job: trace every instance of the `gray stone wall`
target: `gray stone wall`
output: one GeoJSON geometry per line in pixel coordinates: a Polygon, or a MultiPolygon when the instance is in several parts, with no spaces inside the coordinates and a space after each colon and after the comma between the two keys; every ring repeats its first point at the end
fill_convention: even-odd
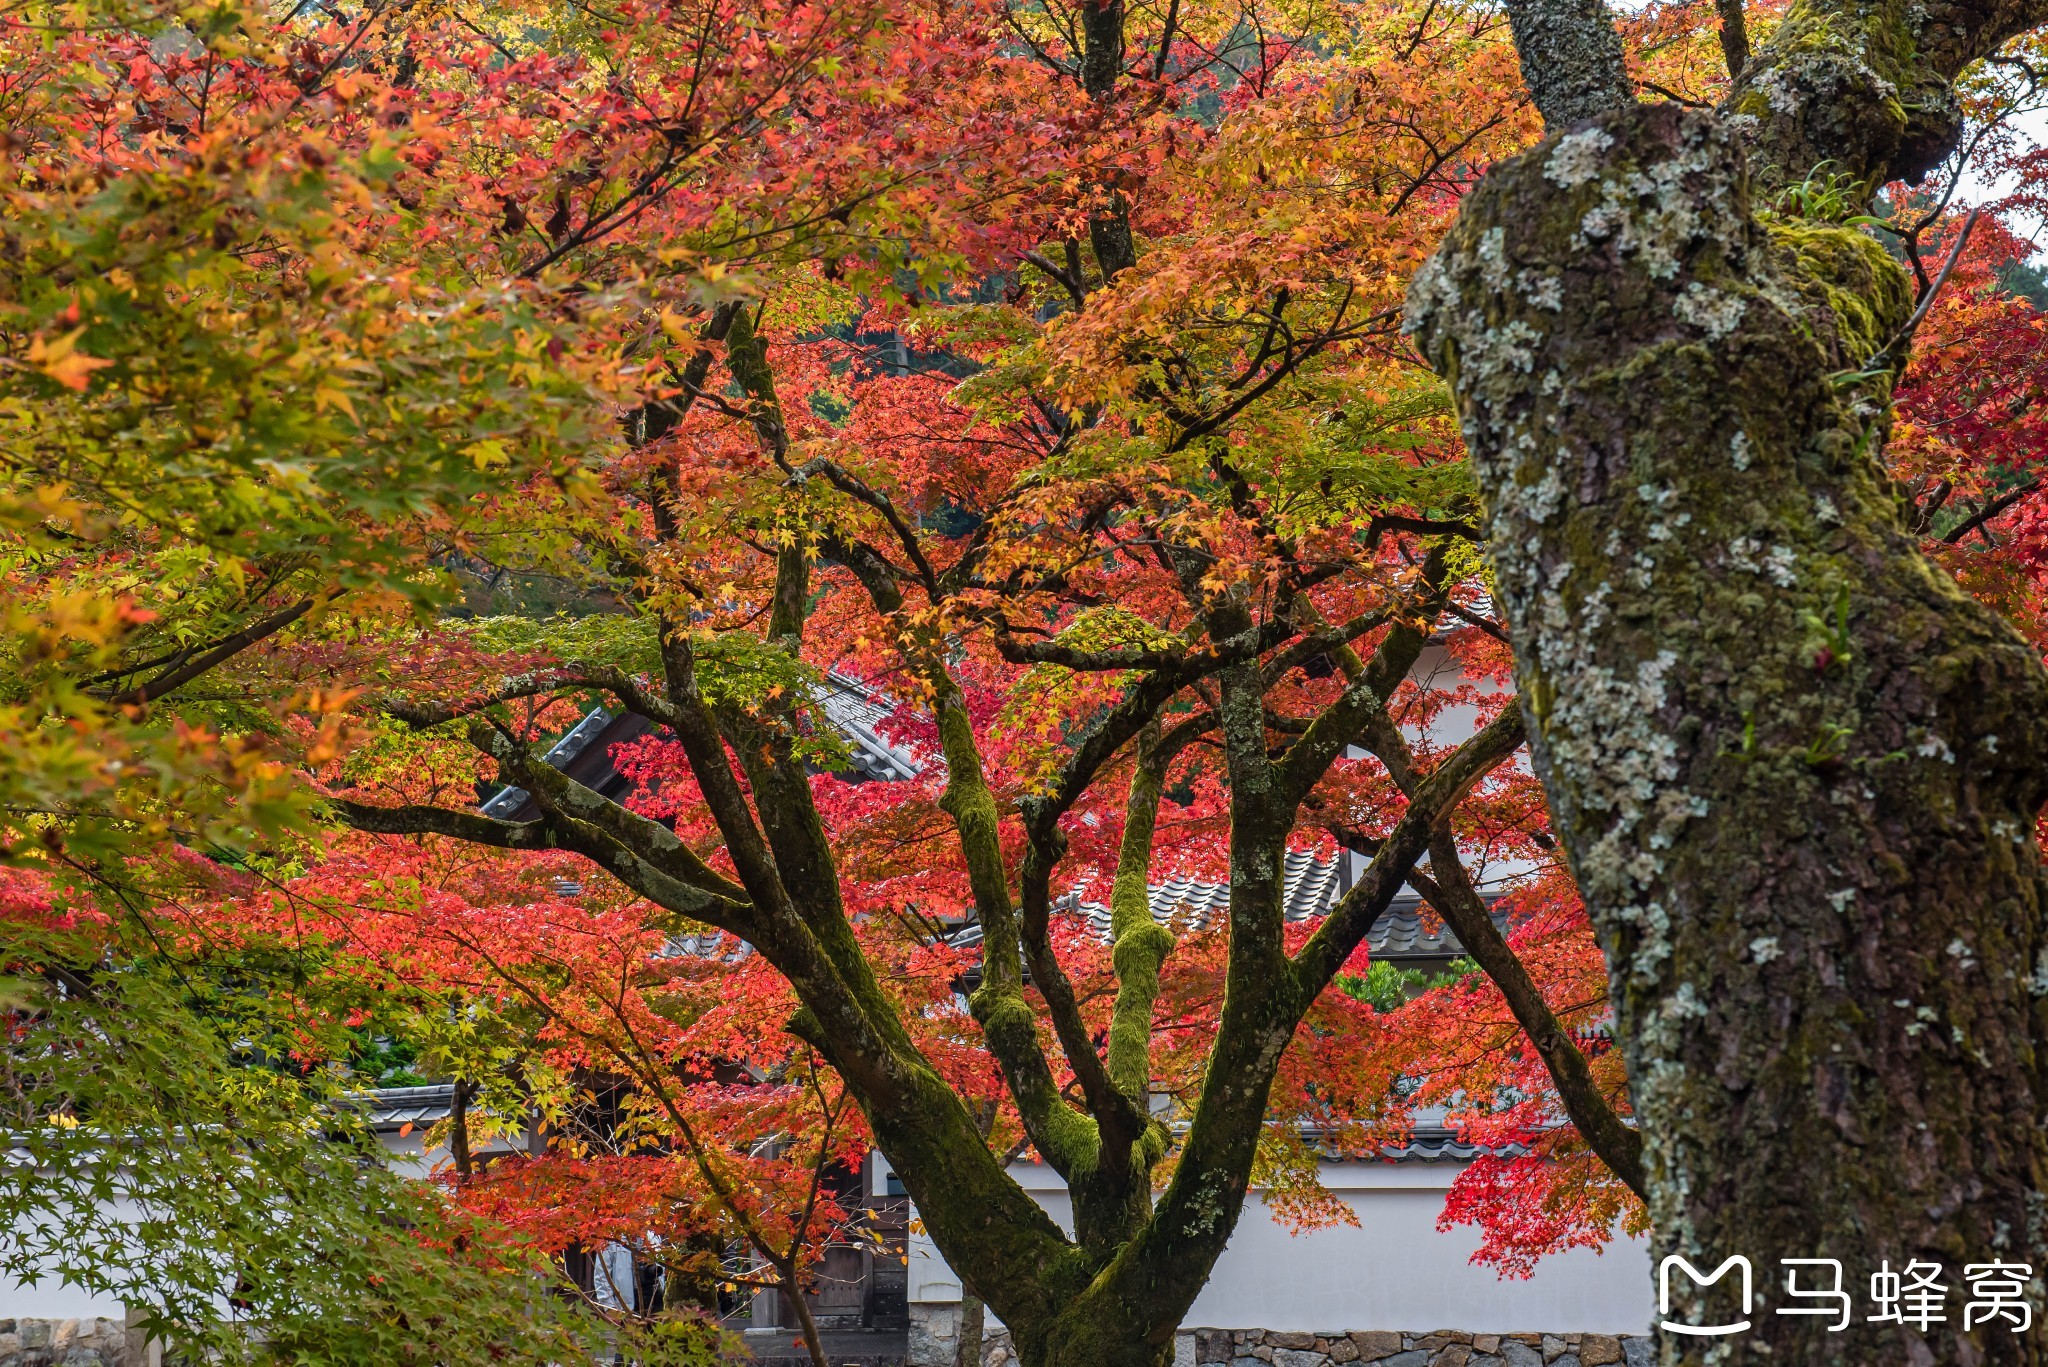
{"type": "MultiPolygon", "coordinates": [[[[1449,1330],[1425,1332],[1366,1331],[1317,1333],[1197,1328],[1183,1331],[1176,1339],[1175,1367],[1648,1367],[1656,1359],[1649,1337],[1587,1334],[1474,1334],[1449,1330]]],[[[910,1367],[954,1367],[958,1329],[957,1305],[913,1303],[907,1356],[910,1367]]],[[[995,1331],[984,1340],[982,1367],[1016,1367],[1017,1360],[1007,1332],[995,1331]]]]}
{"type": "Polygon", "coordinates": [[[1341,1334],[1240,1330],[1198,1329],[1187,1336],[1193,1344],[1177,1343],[1176,1362],[1191,1361],[1196,1367],[1217,1364],[1231,1367],[1343,1367],[1524,1367],[1646,1367],[1655,1360],[1650,1338],[1579,1334],[1473,1334],[1443,1329],[1425,1333],[1364,1331],[1341,1334]]]}
{"type": "Polygon", "coordinates": [[[123,1323],[108,1319],[0,1319],[0,1367],[145,1367],[142,1355],[129,1352],[127,1329],[123,1323]]]}

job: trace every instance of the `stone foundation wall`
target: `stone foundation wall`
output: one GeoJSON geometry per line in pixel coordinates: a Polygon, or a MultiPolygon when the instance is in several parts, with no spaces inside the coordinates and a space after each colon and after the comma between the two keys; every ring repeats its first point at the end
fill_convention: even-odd
{"type": "MultiPolygon", "coordinates": [[[[1448,1330],[1425,1332],[1364,1331],[1316,1333],[1198,1328],[1177,1335],[1174,1367],[1406,1367],[1649,1367],[1656,1359],[1650,1337],[1585,1334],[1474,1334],[1448,1330]]],[[[912,1367],[954,1367],[958,1328],[958,1307],[950,1304],[912,1304],[908,1359],[912,1367]]],[[[1017,1360],[1007,1332],[997,1331],[984,1340],[981,1367],[1016,1367],[1017,1360]]]]}
{"type": "Polygon", "coordinates": [[[1196,1329],[1177,1343],[1176,1363],[1219,1364],[1236,1367],[1326,1367],[1353,1363],[1361,1367],[1606,1367],[1610,1364],[1646,1367],[1655,1360],[1650,1338],[1587,1334],[1473,1334],[1448,1330],[1419,1333],[1376,1331],[1327,1334],[1249,1330],[1196,1329]]]}
{"type": "Polygon", "coordinates": [[[0,1319],[0,1367],[147,1367],[142,1353],[130,1353],[126,1325],[111,1319],[24,1319],[0,1319]]]}

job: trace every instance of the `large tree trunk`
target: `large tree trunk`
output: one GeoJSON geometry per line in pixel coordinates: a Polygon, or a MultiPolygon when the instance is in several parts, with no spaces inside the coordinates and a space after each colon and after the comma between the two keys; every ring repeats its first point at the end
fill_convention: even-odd
{"type": "MultiPolygon", "coordinates": [[[[1501,606],[1511,626],[1534,760],[1607,958],[1644,1144],[1656,1250],[1710,1271],[1731,1255],[1752,1260],[1759,1300],[1745,1334],[1663,1340],[1665,1362],[2041,1364],[2043,1336],[2001,1321],[1962,1330],[1965,1263],[2048,1263],[2048,898],[2032,828],[2048,776],[2048,676],[2018,637],[1923,559],[1901,527],[1897,497],[1878,460],[1888,429],[1890,372],[1865,374],[1908,320],[1905,278],[1871,237],[1841,226],[1760,224],[1731,120],[1708,112],[1626,105],[1568,130],[1489,174],[1411,294],[1411,328],[1455,384],[1486,503],[1501,606]],[[1917,1259],[1944,1265],[1949,1319],[1926,1332],[1868,1320],[1871,1273],[1917,1259]],[[1785,1258],[1839,1258],[1855,1321],[1775,1312],[1787,1305],[1785,1258]]],[[[1733,1319],[1732,1278],[1671,1315],[1704,1325],[1733,1319]]],[[[1799,1287],[1827,1286],[1826,1269],[1804,1269],[1799,1287]]]]}

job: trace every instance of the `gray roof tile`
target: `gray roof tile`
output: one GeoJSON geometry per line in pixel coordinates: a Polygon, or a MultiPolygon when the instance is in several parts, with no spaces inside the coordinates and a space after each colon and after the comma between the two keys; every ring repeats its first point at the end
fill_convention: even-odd
{"type": "Polygon", "coordinates": [[[364,1107],[365,1119],[372,1129],[380,1132],[395,1131],[409,1124],[420,1130],[448,1118],[454,1107],[454,1087],[451,1083],[395,1088],[380,1088],[360,1095],[359,1100],[364,1107]]]}
{"type": "MultiPolygon", "coordinates": [[[[828,674],[819,689],[817,699],[828,719],[847,741],[855,773],[869,780],[894,781],[916,777],[922,766],[910,751],[887,741],[878,729],[894,709],[885,696],[861,681],[835,671],[828,674]]],[[[566,770],[610,732],[620,741],[644,734],[651,723],[631,716],[622,718],[603,707],[595,707],[548,749],[543,759],[554,768],[566,770]],[[628,720],[635,725],[613,725],[628,720]]],[[[479,806],[481,814],[503,820],[530,819],[539,814],[530,808],[528,793],[521,787],[505,787],[479,806]]],[[[592,754],[593,764],[578,767],[611,773],[608,756],[592,754]]],[[[605,787],[604,783],[584,774],[583,779],[588,786],[605,787]]]]}
{"type": "MultiPolygon", "coordinates": [[[[1454,933],[1410,891],[1402,890],[1377,920],[1366,938],[1371,956],[1389,960],[1456,958],[1465,951],[1454,933]]],[[[1283,893],[1286,920],[1299,922],[1326,915],[1348,888],[1341,858],[1321,859],[1309,851],[1290,851],[1285,855],[1283,893]]],[[[1229,905],[1228,884],[1188,880],[1169,880],[1149,886],[1153,917],[1162,924],[1198,930],[1213,928],[1229,905]]],[[[1085,917],[1098,935],[1108,938],[1111,911],[1105,902],[1072,900],[1068,907],[1085,917]]],[[[965,945],[980,943],[980,926],[971,924],[954,933],[953,943],[965,945]]],[[[1504,923],[1505,913],[1495,913],[1496,923],[1504,923]]]]}
{"type": "Polygon", "coordinates": [[[922,765],[910,751],[887,740],[878,729],[894,710],[887,697],[861,681],[835,671],[828,674],[817,698],[828,719],[848,740],[855,767],[865,777],[880,781],[894,781],[912,778],[921,772],[922,765]]]}

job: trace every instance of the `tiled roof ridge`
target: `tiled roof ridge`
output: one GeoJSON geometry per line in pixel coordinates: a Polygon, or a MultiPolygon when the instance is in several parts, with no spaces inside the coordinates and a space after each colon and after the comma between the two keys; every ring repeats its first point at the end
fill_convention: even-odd
{"type": "MultiPolygon", "coordinates": [[[[1458,1138],[1458,1132],[1444,1122],[1439,1107],[1415,1113],[1406,1141],[1353,1150],[1319,1142],[1325,1129],[1306,1123],[1298,1127],[1302,1136],[1325,1160],[1337,1162],[1468,1162],[1483,1156],[1516,1157],[1527,1150],[1521,1145],[1487,1146],[1468,1143],[1458,1138]]],[[[454,1107],[454,1083],[375,1088],[352,1094],[350,1100],[363,1108],[366,1121],[374,1131],[396,1131],[408,1126],[423,1131],[448,1118],[454,1107]]]]}
{"type": "MultiPolygon", "coordinates": [[[[1403,888],[1375,922],[1367,938],[1369,953],[1382,960],[1459,958],[1465,950],[1453,931],[1425,909],[1419,894],[1403,888]]],[[[1327,859],[1309,850],[1288,850],[1284,860],[1283,904],[1286,920],[1297,923],[1327,914],[1349,887],[1342,853],[1327,859]]],[[[1211,929],[1230,904],[1228,883],[1185,879],[1170,879],[1148,885],[1148,894],[1154,918],[1162,924],[1186,926],[1197,931],[1211,929]]],[[[1086,899],[1075,893],[1064,899],[1062,908],[1085,918],[1099,938],[1108,938],[1111,914],[1106,903],[1086,899]]],[[[979,943],[980,926],[969,924],[951,937],[956,944],[979,943]]],[[[1495,912],[1496,922],[1504,921],[1504,913],[1495,912]]]]}
{"type": "MultiPolygon", "coordinates": [[[[837,669],[827,670],[816,700],[832,724],[849,743],[853,768],[864,778],[881,781],[899,781],[917,777],[925,765],[913,752],[888,740],[877,728],[894,711],[885,695],[858,678],[837,669]]],[[[558,769],[564,769],[607,731],[622,715],[596,705],[544,753],[543,761],[558,769]]],[[[484,816],[511,820],[529,800],[525,789],[514,786],[501,789],[478,808],[484,816]]]]}

